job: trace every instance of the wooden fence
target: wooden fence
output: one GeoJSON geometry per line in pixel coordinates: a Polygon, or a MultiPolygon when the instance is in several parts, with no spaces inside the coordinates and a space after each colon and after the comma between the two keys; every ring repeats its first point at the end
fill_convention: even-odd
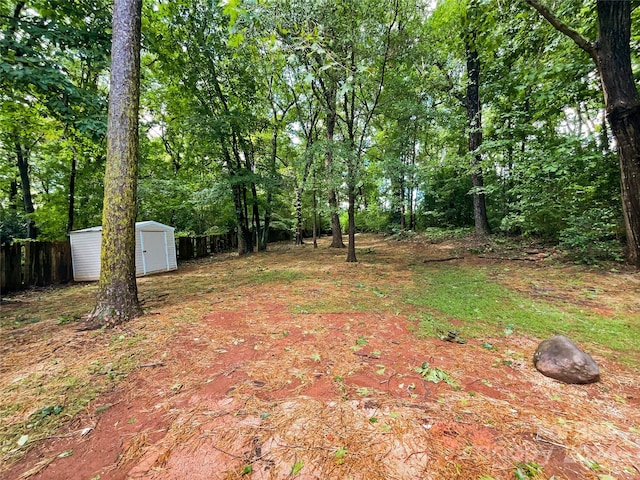
{"type": "MultiPolygon", "coordinates": [[[[37,286],[43,286],[67,283],[73,280],[73,274],[70,242],[44,242],[30,241],[28,242],[0,245],[0,296],[10,292],[37,286]]],[[[182,237],[177,239],[177,254],[178,260],[186,260],[203,257],[212,254],[232,251],[237,248],[237,236],[232,232],[223,235],[192,237],[182,237]]]]}
{"type": "Polygon", "coordinates": [[[73,277],[70,243],[66,242],[26,242],[0,246],[0,291],[4,293],[34,286],[44,286],[72,281],[73,277]]]}
{"type": "Polygon", "coordinates": [[[178,260],[188,260],[203,257],[217,253],[234,251],[238,247],[237,236],[233,231],[228,233],[220,235],[192,237],[181,237],[177,239],[177,252],[178,260]]]}

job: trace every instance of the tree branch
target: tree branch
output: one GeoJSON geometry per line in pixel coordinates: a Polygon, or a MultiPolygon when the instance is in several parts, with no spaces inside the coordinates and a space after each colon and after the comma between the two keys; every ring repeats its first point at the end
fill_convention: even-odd
{"type": "Polygon", "coordinates": [[[578,32],[567,25],[554,16],[552,12],[536,0],[524,0],[540,13],[554,28],[574,41],[576,45],[589,54],[596,63],[597,61],[595,44],[585,38],[578,32]]]}

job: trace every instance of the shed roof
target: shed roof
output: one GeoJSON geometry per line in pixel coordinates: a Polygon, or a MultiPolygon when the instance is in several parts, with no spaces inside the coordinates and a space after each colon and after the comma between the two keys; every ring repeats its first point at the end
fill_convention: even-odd
{"type": "MultiPolygon", "coordinates": [[[[145,229],[149,227],[154,227],[158,228],[175,230],[175,227],[174,227],[157,222],[153,221],[143,221],[139,222],[136,222],[135,227],[136,230],[141,230],[145,229]]],[[[72,231],[71,233],[96,232],[101,231],[103,226],[94,226],[96,227],[91,227],[83,229],[72,231]]]]}

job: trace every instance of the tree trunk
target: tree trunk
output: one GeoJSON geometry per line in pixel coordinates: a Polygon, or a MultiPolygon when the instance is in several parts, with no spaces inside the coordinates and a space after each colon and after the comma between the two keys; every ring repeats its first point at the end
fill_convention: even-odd
{"type": "Polygon", "coordinates": [[[24,210],[28,217],[27,237],[31,239],[36,239],[37,233],[34,222],[30,215],[35,211],[34,208],[31,191],[28,159],[29,153],[28,149],[23,148],[19,137],[16,132],[14,135],[14,145],[21,186],[24,210]]]}
{"type": "Polygon", "coordinates": [[[313,235],[313,247],[316,248],[318,247],[317,240],[318,235],[317,220],[317,201],[316,182],[315,173],[314,171],[313,178],[313,235]]]}
{"type": "MultiPolygon", "coordinates": [[[[260,222],[258,198],[257,189],[255,181],[251,179],[250,183],[252,215],[252,223],[254,226],[255,240],[252,246],[252,251],[254,245],[256,250],[260,252],[260,222]]],[[[254,173],[254,155],[253,146],[250,142],[247,146],[246,142],[243,142],[244,147],[245,165],[247,173],[254,173]]]]}
{"type": "Polygon", "coordinates": [[[525,0],[531,5],[556,29],[570,38],[581,48],[590,54],[596,65],[601,79],[606,113],[616,145],[620,169],[621,195],[627,242],[627,262],[640,268],[640,97],[634,82],[631,60],[631,0],[597,0],[598,28],[598,38],[596,42],[590,42],[577,32],[560,21],[546,8],[535,0],[525,0]]]}
{"type": "Polygon", "coordinates": [[[472,174],[474,217],[475,231],[477,235],[486,236],[490,234],[490,230],[487,217],[485,196],[482,190],[484,186],[481,164],[482,158],[479,152],[482,142],[481,106],[479,95],[479,80],[480,62],[475,43],[476,32],[472,31],[466,36],[465,41],[468,80],[466,92],[466,100],[468,127],[469,131],[468,138],[468,148],[472,158],[471,162],[472,174]]]}
{"type": "Polygon", "coordinates": [[[620,171],[621,194],[627,242],[627,261],[640,268],[640,99],[634,80],[631,64],[630,39],[631,29],[631,6],[629,1],[608,1],[598,0],[597,5],[599,24],[599,33],[596,49],[597,66],[601,77],[607,118],[616,141],[620,171]]]}
{"type": "Polygon", "coordinates": [[[336,106],[336,89],[334,84],[327,94],[327,102],[328,106],[327,115],[326,137],[328,145],[328,149],[326,155],[325,164],[329,178],[328,195],[328,202],[330,211],[332,235],[332,242],[330,247],[335,248],[345,248],[342,237],[342,232],[338,212],[338,204],[336,190],[332,180],[333,178],[332,172],[333,166],[333,153],[332,148],[337,117],[336,106]]]}
{"type": "Polygon", "coordinates": [[[263,224],[263,229],[260,236],[260,245],[259,250],[266,250],[268,242],[270,225],[272,213],[273,191],[275,187],[277,151],[278,137],[278,130],[277,115],[274,108],[274,125],[273,129],[271,153],[268,168],[270,184],[268,184],[267,188],[265,210],[263,224]]]}
{"type": "Polygon", "coordinates": [[[399,207],[400,223],[400,227],[403,232],[406,230],[406,206],[405,183],[405,179],[403,173],[399,178],[399,207]]]}
{"type": "Polygon", "coordinates": [[[74,224],[75,193],[75,185],[77,170],[77,166],[76,153],[74,148],[72,152],[70,177],[69,182],[68,205],[67,228],[67,234],[73,230],[74,224]]]}
{"type": "Polygon", "coordinates": [[[350,179],[348,187],[348,237],[347,262],[357,262],[355,246],[355,233],[356,229],[355,224],[355,199],[356,195],[354,181],[355,172],[352,165],[353,159],[349,159],[349,177],[350,179]]]}
{"type": "Polygon", "coordinates": [[[17,210],[18,187],[18,183],[16,179],[12,179],[9,186],[9,208],[14,211],[17,210]]]}
{"type": "Polygon", "coordinates": [[[138,167],[138,120],[140,84],[140,50],[141,0],[115,0],[113,11],[112,46],[107,141],[107,158],[104,184],[105,188],[104,197],[101,261],[101,270],[96,305],[89,318],[90,326],[114,326],[143,314],[137,296],[135,253],[136,192],[138,167]]]}

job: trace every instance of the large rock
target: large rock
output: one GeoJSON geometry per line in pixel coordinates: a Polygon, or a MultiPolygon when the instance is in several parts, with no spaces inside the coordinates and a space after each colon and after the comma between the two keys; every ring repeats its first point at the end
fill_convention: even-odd
{"type": "Polygon", "coordinates": [[[590,355],[582,351],[570,340],[564,336],[555,336],[540,343],[534,354],[533,360],[536,369],[544,375],[566,383],[575,384],[584,384],[596,382],[600,380],[599,368],[590,355]]]}

